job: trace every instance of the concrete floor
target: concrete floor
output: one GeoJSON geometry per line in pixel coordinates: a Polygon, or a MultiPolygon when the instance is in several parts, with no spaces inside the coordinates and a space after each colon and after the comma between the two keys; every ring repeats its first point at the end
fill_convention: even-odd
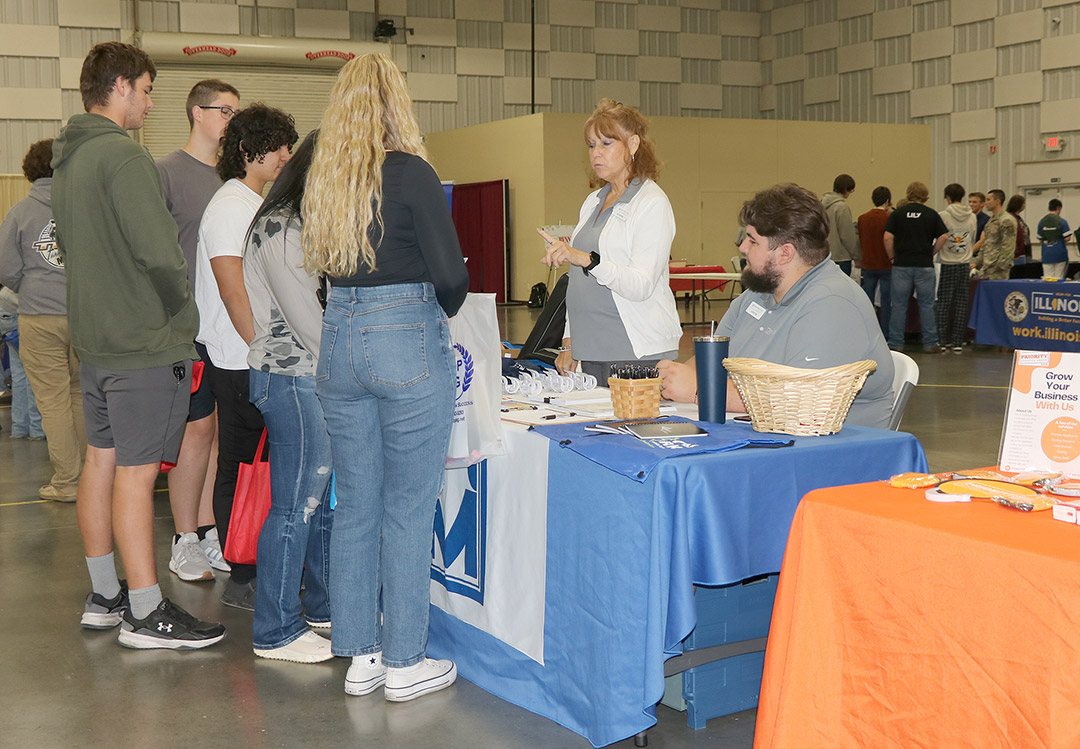
{"type": "MultiPolygon", "coordinates": [[[[126,650],[116,643],[116,632],[86,632],[77,625],[88,586],[74,506],[38,501],[35,492],[50,476],[45,442],[10,441],[10,410],[0,408],[0,580],[6,602],[0,609],[0,671],[6,684],[0,690],[0,744],[13,747],[127,747],[144,746],[267,747],[364,745],[394,747],[523,747],[587,749],[588,741],[548,720],[503,701],[460,679],[453,688],[411,703],[390,705],[377,697],[347,698],[342,689],[347,664],[344,658],[310,666],[258,660],[251,653],[250,614],[220,605],[224,576],[213,583],[183,583],[167,571],[169,535],[172,529],[166,493],[158,491],[155,501],[159,569],[164,593],[202,617],[225,622],[230,634],[222,644],[194,653],[126,650]]],[[[1012,353],[981,351],[934,356],[912,352],[921,369],[921,380],[911,399],[902,428],[915,434],[926,448],[932,471],[996,464],[1012,353]]],[[[754,710],[713,720],[700,732],[687,727],[685,714],[660,706],[658,725],[648,733],[650,747],[751,747],[755,714],[754,710]]],[[[538,313],[522,306],[500,309],[500,321],[505,338],[520,342],[527,336],[538,313]]],[[[690,327],[681,347],[681,359],[691,352],[690,327]]],[[[727,305],[715,302],[708,313],[719,319],[727,305]]],[[[614,746],[634,746],[629,739],[614,746]]]]}

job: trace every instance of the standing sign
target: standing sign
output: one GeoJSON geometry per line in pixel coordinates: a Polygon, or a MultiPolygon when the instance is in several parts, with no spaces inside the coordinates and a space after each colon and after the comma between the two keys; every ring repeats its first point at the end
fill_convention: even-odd
{"type": "Polygon", "coordinates": [[[1000,468],[1007,471],[1053,471],[1071,475],[1080,475],[1080,354],[1063,352],[1016,351],[999,459],[1000,468]]]}

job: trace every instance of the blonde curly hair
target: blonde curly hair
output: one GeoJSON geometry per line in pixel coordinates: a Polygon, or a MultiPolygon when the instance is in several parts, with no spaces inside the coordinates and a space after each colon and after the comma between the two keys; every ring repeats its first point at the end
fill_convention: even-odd
{"type": "Polygon", "coordinates": [[[387,150],[406,152],[426,159],[426,154],[404,77],[389,56],[380,53],[363,55],[348,62],[341,70],[331,93],[312,160],[302,204],[303,225],[302,243],[307,271],[334,277],[348,277],[356,274],[362,263],[371,273],[375,268],[375,248],[372,244],[370,229],[377,223],[381,237],[382,167],[387,150]]]}

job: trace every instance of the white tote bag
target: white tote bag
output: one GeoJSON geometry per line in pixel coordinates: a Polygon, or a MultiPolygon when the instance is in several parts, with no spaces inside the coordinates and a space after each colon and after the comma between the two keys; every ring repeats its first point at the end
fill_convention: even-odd
{"type": "Polygon", "coordinates": [[[470,293],[458,313],[449,320],[449,328],[456,359],[456,397],[447,468],[464,467],[491,456],[504,454],[502,424],[500,418],[501,390],[501,349],[495,305],[495,295],[470,293]]]}

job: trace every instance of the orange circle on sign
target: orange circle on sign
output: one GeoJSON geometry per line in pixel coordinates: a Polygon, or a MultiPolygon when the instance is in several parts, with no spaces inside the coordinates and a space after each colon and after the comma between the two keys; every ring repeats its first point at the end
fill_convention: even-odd
{"type": "Polygon", "coordinates": [[[1047,425],[1043,431],[1041,439],[1041,446],[1044,453],[1049,459],[1057,463],[1067,463],[1080,457],[1080,421],[1070,417],[1062,417],[1054,420],[1047,425]]]}

